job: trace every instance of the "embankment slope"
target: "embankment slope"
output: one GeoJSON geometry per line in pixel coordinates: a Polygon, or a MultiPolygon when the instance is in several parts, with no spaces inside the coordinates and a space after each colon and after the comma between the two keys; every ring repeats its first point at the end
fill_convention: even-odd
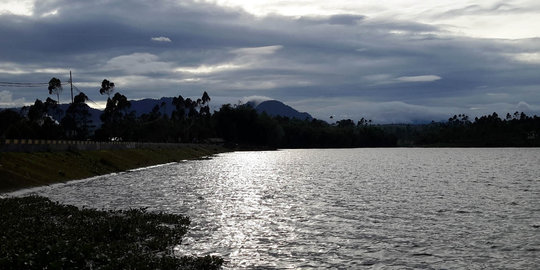
{"type": "Polygon", "coordinates": [[[188,145],[168,148],[147,148],[112,150],[84,151],[42,152],[27,153],[23,152],[0,152],[0,192],[7,192],[19,189],[50,184],[95,176],[137,168],[190,159],[194,159],[206,156],[229,151],[225,148],[213,145],[188,145]]]}

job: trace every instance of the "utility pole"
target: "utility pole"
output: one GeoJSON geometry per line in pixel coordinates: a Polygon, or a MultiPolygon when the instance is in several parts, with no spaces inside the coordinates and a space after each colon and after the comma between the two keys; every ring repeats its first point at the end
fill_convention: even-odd
{"type": "Polygon", "coordinates": [[[72,102],[71,103],[75,102],[74,101],[73,94],[73,86],[72,73],[70,69],[70,78],[71,94],[71,98],[72,102]]]}

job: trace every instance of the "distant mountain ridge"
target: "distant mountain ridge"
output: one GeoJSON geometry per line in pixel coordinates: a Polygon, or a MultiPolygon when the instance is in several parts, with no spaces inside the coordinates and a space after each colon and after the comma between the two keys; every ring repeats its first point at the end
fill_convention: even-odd
{"type": "Polygon", "coordinates": [[[175,107],[172,103],[173,97],[163,97],[159,99],[153,99],[149,98],[138,100],[130,100],[131,106],[131,110],[135,111],[136,116],[138,117],[144,114],[150,113],[157,104],[161,108],[160,112],[165,114],[171,116],[172,112],[174,111],[175,107]]]}
{"type": "MultiPolygon", "coordinates": [[[[131,105],[130,110],[135,112],[135,115],[138,117],[146,113],[150,113],[156,104],[161,107],[160,112],[170,116],[175,108],[172,102],[173,97],[164,97],[159,99],[152,99],[148,98],[139,100],[130,100],[131,105]]],[[[103,110],[98,109],[90,107],[87,104],[90,115],[90,119],[95,128],[99,128],[102,125],[100,117],[103,112],[103,110]]],[[[49,111],[50,116],[59,122],[64,117],[66,112],[70,105],[71,104],[66,103],[58,104],[58,110],[54,111],[49,111]]],[[[17,108],[10,108],[18,111],[22,110],[22,106],[17,108]]]]}
{"type": "MultiPolygon", "coordinates": [[[[280,116],[299,119],[302,120],[310,120],[314,118],[308,113],[304,112],[300,112],[278,100],[268,100],[257,104],[253,101],[246,103],[255,109],[259,113],[265,112],[269,115],[274,116],[280,116]]],[[[157,105],[161,107],[161,112],[170,116],[176,107],[172,103],[173,97],[163,97],[159,99],[151,99],[131,100],[131,110],[135,111],[136,116],[151,112],[152,109],[157,105]]]]}
{"type": "Polygon", "coordinates": [[[258,104],[253,101],[248,102],[247,104],[255,109],[258,113],[266,112],[269,116],[279,116],[291,118],[295,118],[301,120],[310,120],[314,118],[308,113],[304,112],[300,112],[290,106],[287,105],[280,101],[276,100],[268,100],[262,102],[258,104]]]}
{"type": "MultiPolygon", "coordinates": [[[[88,106],[88,111],[90,114],[90,120],[92,121],[91,125],[96,126],[93,128],[97,128],[101,126],[101,122],[100,117],[103,111],[101,110],[90,107],[87,105],[85,106],[88,106]]],[[[57,112],[52,112],[52,116],[56,121],[60,122],[65,115],[65,113],[69,107],[71,105],[69,104],[59,104],[58,107],[59,110],[55,111],[57,112]]]]}
{"type": "MultiPolygon", "coordinates": [[[[280,116],[299,119],[302,120],[310,120],[314,118],[308,113],[304,112],[300,112],[278,100],[268,100],[258,103],[252,101],[245,103],[254,108],[259,113],[265,112],[269,115],[274,116],[280,116]]],[[[159,99],[150,99],[150,98],[138,100],[131,100],[131,110],[135,111],[137,116],[150,112],[157,105],[162,107],[161,112],[170,116],[176,107],[172,103],[173,97],[163,97],[159,99]]]]}
{"type": "MultiPolygon", "coordinates": [[[[253,107],[258,113],[266,112],[269,116],[279,116],[304,120],[310,120],[314,118],[308,113],[304,112],[300,112],[278,100],[267,100],[259,103],[252,101],[246,103],[246,105],[253,107]]],[[[159,99],[153,99],[149,98],[138,100],[130,100],[131,104],[130,110],[134,111],[136,116],[138,117],[144,114],[150,113],[155,106],[160,106],[160,112],[169,116],[171,115],[175,108],[175,107],[172,103],[173,97],[163,97],[159,99]]],[[[88,107],[92,124],[98,129],[101,125],[100,117],[103,112],[103,110],[88,107]]],[[[53,112],[51,116],[59,122],[64,117],[65,113],[69,106],[69,104],[60,104],[58,107],[59,111],[53,112]]]]}

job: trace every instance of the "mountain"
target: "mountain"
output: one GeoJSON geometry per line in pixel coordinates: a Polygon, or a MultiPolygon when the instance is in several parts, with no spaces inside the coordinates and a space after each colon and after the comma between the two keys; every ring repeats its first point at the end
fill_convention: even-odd
{"type": "Polygon", "coordinates": [[[146,98],[148,99],[134,100],[130,100],[131,106],[130,110],[135,111],[137,117],[143,114],[152,112],[153,107],[157,105],[161,107],[161,112],[171,116],[171,115],[175,108],[172,103],[173,97],[163,97],[159,99],[152,99],[146,98]]]}
{"type": "MultiPolygon", "coordinates": [[[[300,112],[293,108],[279,101],[275,100],[269,100],[258,103],[252,101],[247,103],[249,106],[253,107],[256,111],[260,113],[265,112],[269,115],[274,116],[282,116],[291,118],[295,118],[303,120],[306,119],[311,120],[312,116],[309,114],[304,112],[300,112]]],[[[155,105],[162,107],[161,112],[166,114],[170,116],[175,108],[172,102],[173,97],[165,97],[158,99],[153,99],[131,100],[131,110],[135,111],[137,116],[147,113],[151,112],[155,105]]]]}
{"type": "MultiPolygon", "coordinates": [[[[150,113],[156,104],[161,107],[161,112],[163,112],[170,116],[175,107],[172,104],[172,97],[164,97],[160,99],[153,99],[131,100],[130,101],[131,104],[130,111],[135,111],[135,115],[138,117],[146,113],[150,113]]],[[[103,110],[93,108],[86,105],[90,114],[90,119],[95,127],[93,128],[98,128],[102,125],[100,117],[103,112],[103,110]]],[[[70,104],[61,104],[58,106],[58,110],[54,110],[48,111],[52,118],[59,122],[64,117],[67,110],[70,104]]],[[[13,108],[14,110],[19,111],[23,108],[20,107],[18,108],[13,108]]]]}
{"type": "MultiPolygon", "coordinates": [[[[139,117],[143,114],[147,114],[151,112],[153,108],[157,105],[161,107],[161,112],[171,116],[174,107],[172,104],[172,97],[164,97],[159,99],[152,99],[130,100],[131,105],[130,110],[135,112],[136,117],[139,117]]],[[[89,108],[89,112],[90,112],[93,123],[97,128],[101,126],[101,122],[100,117],[104,110],[89,108]]],[[[60,105],[64,112],[70,106],[67,104],[62,104],[60,105]]]]}
{"type": "Polygon", "coordinates": [[[268,100],[260,103],[258,105],[254,102],[248,102],[247,105],[254,107],[255,110],[260,113],[265,112],[271,116],[280,116],[299,119],[302,120],[310,120],[314,118],[311,115],[305,112],[300,112],[293,108],[279,101],[275,100],[268,100]]]}
{"type": "MultiPolygon", "coordinates": [[[[265,112],[269,115],[274,116],[280,116],[299,119],[302,120],[306,119],[309,120],[313,119],[311,115],[305,112],[300,112],[293,108],[277,100],[268,100],[260,103],[253,101],[246,103],[247,105],[252,107],[259,113],[265,112]]],[[[130,100],[131,104],[130,110],[135,111],[136,116],[138,117],[146,113],[150,113],[156,104],[161,107],[160,111],[170,116],[175,108],[172,102],[173,97],[164,97],[159,99],[152,99],[130,100]]],[[[101,125],[100,115],[104,112],[101,110],[88,107],[88,109],[92,123],[98,129],[101,125]]],[[[53,111],[49,112],[53,118],[59,122],[64,116],[69,104],[60,104],[56,112],[53,111]]],[[[21,108],[13,108],[17,110],[21,110],[21,108]]]]}
{"type": "MultiPolygon", "coordinates": [[[[101,122],[100,117],[103,111],[98,109],[92,108],[85,104],[88,108],[88,112],[90,113],[90,120],[93,122],[90,124],[96,126],[93,128],[97,128],[101,126],[101,122]]],[[[50,115],[57,121],[60,122],[61,120],[65,115],[65,113],[69,107],[70,104],[61,104],[58,106],[59,110],[55,111],[49,111],[50,115]]]]}

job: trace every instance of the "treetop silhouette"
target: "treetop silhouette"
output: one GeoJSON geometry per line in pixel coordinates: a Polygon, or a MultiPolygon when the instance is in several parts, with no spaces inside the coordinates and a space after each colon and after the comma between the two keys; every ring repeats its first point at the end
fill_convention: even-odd
{"type": "Polygon", "coordinates": [[[56,94],[57,96],[57,101],[59,104],[59,94],[63,91],[61,82],[58,78],[54,77],[49,81],[48,90],[50,95],[51,94],[56,94]]]}

